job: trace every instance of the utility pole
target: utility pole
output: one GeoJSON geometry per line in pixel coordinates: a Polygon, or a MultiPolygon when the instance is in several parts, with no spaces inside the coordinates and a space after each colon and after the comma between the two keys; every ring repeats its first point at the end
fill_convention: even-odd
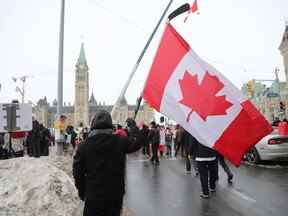
{"type": "Polygon", "coordinates": [[[65,0],[61,0],[61,4],[60,23],[59,42],[59,46],[58,65],[58,82],[57,101],[58,99],[57,106],[57,113],[59,119],[61,114],[62,114],[63,98],[63,59],[64,41],[64,26],[65,8],[65,0]]]}

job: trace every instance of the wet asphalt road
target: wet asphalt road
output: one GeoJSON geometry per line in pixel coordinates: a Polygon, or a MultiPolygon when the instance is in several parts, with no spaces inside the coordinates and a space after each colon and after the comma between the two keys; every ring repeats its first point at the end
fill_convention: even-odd
{"type": "Polygon", "coordinates": [[[217,186],[217,192],[209,199],[203,199],[199,197],[200,191],[200,184],[199,177],[195,177],[193,173],[190,175],[185,174],[184,160],[162,160],[160,166],[154,166],[140,156],[130,156],[127,165],[127,188],[125,205],[130,209],[138,216],[152,216],[156,215],[171,216],[192,216],[190,215],[200,216],[288,216],[288,168],[268,168],[243,165],[239,168],[232,167],[234,175],[234,181],[233,185],[227,184],[227,177],[220,166],[220,179],[217,186]]]}

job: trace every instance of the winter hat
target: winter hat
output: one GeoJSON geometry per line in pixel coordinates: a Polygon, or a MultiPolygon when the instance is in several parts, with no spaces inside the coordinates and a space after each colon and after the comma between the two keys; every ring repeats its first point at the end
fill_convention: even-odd
{"type": "Polygon", "coordinates": [[[113,128],[112,119],[110,113],[105,110],[99,110],[95,115],[91,123],[91,129],[111,129],[113,128]]]}

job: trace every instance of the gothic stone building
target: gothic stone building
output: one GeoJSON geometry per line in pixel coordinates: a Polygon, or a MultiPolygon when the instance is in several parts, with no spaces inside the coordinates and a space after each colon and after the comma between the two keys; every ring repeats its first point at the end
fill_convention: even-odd
{"type": "MultiPolygon", "coordinates": [[[[98,110],[102,109],[106,110],[111,113],[113,105],[107,105],[103,102],[97,102],[93,93],[93,91],[91,95],[89,100],[89,70],[85,55],[84,45],[82,42],[79,57],[77,61],[75,75],[75,98],[74,105],[64,103],[63,110],[63,114],[67,116],[67,125],[73,125],[78,128],[81,123],[85,126],[89,126],[91,120],[98,110]]],[[[42,98],[44,99],[40,99],[35,107],[33,107],[33,113],[35,118],[41,123],[48,127],[53,127],[54,122],[56,118],[56,112],[57,102],[55,99],[51,105],[49,104],[46,97],[42,98]]],[[[113,121],[118,124],[124,124],[126,119],[133,116],[136,105],[128,105],[128,104],[125,98],[122,98],[118,109],[113,121]]],[[[143,122],[147,124],[154,119],[154,110],[145,102],[140,108],[136,120],[137,123],[143,122]]]]}

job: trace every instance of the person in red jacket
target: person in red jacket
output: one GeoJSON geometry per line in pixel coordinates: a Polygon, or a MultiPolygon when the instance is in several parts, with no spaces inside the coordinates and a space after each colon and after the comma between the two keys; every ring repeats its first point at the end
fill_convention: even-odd
{"type": "Polygon", "coordinates": [[[283,121],[279,122],[278,127],[278,131],[279,135],[283,136],[287,136],[288,134],[288,125],[286,117],[283,121]]]}

